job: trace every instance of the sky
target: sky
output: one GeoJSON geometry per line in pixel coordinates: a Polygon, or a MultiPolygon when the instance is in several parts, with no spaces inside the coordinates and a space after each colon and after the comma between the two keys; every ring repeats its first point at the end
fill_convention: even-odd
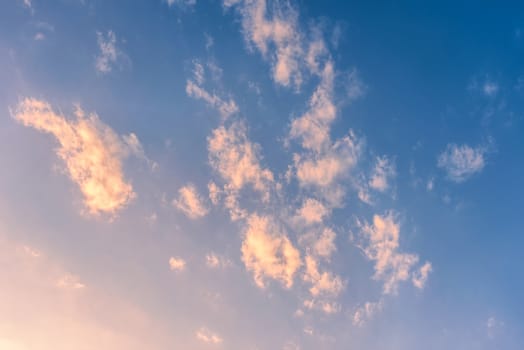
{"type": "Polygon", "coordinates": [[[461,1],[147,0],[3,0],[0,11],[0,350],[260,349],[394,349],[520,349],[524,341],[523,189],[524,169],[524,4],[520,2],[461,1]]]}

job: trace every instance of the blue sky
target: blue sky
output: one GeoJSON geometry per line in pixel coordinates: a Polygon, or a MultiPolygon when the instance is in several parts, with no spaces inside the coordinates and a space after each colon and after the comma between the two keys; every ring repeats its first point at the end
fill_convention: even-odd
{"type": "Polygon", "coordinates": [[[524,340],[521,205],[524,170],[524,107],[524,7],[516,1],[497,5],[486,1],[397,2],[229,0],[220,1],[186,0],[113,1],[81,0],[7,0],[0,5],[0,257],[0,349],[421,349],[519,349],[524,340]]]}

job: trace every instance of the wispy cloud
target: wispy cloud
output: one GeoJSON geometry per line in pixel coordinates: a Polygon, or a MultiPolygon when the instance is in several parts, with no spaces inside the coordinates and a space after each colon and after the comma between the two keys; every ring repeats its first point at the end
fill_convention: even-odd
{"type": "Polygon", "coordinates": [[[210,330],[208,328],[202,327],[195,332],[195,335],[197,339],[205,343],[214,344],[219,344],[223,342],[223,338],[217,333],[210,330]]]}
{"type": "Polygon", "coordinates": [[[383,215],[374,215],[372,224],[364,223],[359,223],[361,233],[365,241],[362,249],[368,259],[374,261],[374,279],[383,281],[383,294],[396,294],[400,282],[409,280],[411,277],[415,286],[419,288],[423,287],[431,270],[431,263],[426,263],[419,271],[414,271],[414,267],[419,261],[418,255],[414,254],[401,253],[399,250],[400,226],[395,216],[391,211],[383,215]]]}
{"type": "Polygon", "coordinates": [[[97,32],[97,40],[99,51],[95,59],[95,68],[98,73],[102,74],[106,74],[112,71],[116,67],[122,67],[122,63],[129,63],[129,58],[121,49],[117,47],[117,39],[116,34],[110,30],[105,33],[101,32],[97,32]]]}
{"type": "Polygon", "coordinates": [[[438,166],[446,171],[448,178],[453,181],[459,183],[466,180],[476,173],[481,172],[485,165],[485,156],[487,152],[487,148],[483,146],[474,147],[464,144],[465,145],[448,144],[445,150],[438,156],[438,166]]]}
{"type": "Polygon", "coordinates": [[[369,186],[374,189],[378,191],[383,192],[387,190],[390,186],[390,179],[396,175],[395,167],[391,160],[384,156],[385,157],[377,157],[373,172],[369,181],[369,186]]]}
{"type": "Polygon", "coordinates": [[[64,161],[68,175],[79,187],[84,197],[84,203],[90,214],[108,213],[113,214],[126,206],[135,196],[132,186],[124,177],[122,166],[123,159],[134,151],[128,147],[124,139],[116,134],[110,127],[103,123],[95,113],[87,115],[78,107],[75,113],[75,119],[69,120],[61,114],[57,114],[47,102],[30,98],[24,98],[11,113],[14,118],[25,126],[29,126],[43,132],[52,134],[57,140],[60,146],[55,153],[64,161]]]}
{"type": "Polygon", "coordinates": [[[189,184],[184,186],[179,189],[179,196],[173,200],[173,206],[184,213],[187,216],[192,219],[200,218],[208,214],[208,210],[193,184],[189,184]]]}

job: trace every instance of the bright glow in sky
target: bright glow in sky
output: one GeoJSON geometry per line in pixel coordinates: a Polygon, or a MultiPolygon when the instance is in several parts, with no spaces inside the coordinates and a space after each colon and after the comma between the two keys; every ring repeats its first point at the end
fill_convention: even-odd
{"type": "Polygon", "coordinates": [[[494,8],[477,1],[416,2],[412,1],[156,0],[118,1],[94,0],[5,0],[0,8],[0,350],[295,349],[520,349],[524,341],[524,265],[521,259],[524,163],[524,20],[522,3],[494,8]]]}

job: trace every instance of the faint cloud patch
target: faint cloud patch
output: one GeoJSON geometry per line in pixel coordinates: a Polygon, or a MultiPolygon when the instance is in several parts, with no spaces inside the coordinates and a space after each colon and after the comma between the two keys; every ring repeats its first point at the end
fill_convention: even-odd
{"type": "Polygon", "coordinates": [[[115,33],[111,30],[108,30],[105,34],[99,31],[96,33],[99,52],[95,58],[95,69],[100,74],[108,74],[116,67],[122,68],[124,63],[130,64],[130,59],[126,54],[117,47],[117,38],[115,33]]]}
{"type": "Polygon", "coordinates": [[[447,176],[450,180],[458,183],[463,182],[476,173],[481,172],[484,167],[486,162],[485,158],[487,151],[487,147],[483,146],[472,147],[466,144],[461,145],[453,144],[448,144],[446,148],[438,157],[437,163],[438,167],[443,169],[447,174],[447,176]]]}

